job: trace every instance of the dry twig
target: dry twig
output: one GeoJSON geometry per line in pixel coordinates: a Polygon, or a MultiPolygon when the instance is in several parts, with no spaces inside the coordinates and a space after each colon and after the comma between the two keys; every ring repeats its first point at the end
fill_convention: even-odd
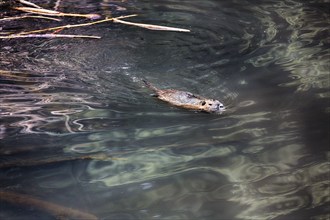
{"type": "Polygon", "coordinates": [[[155,25],[140,23],[129,22],[120,20],[120,18],[114,18],[113,21],[119,23],[125,24],[127,25],[136,26],[144,28],[151,30],[168,31],[186,32],[190,32],[190,30],[186,29],[170,27],[165,26],[155,25]]]}
{"type": "Polygon", "coordinates": [[[45,19],[57,21],[62,21],[59,19],[50,17],[40,16],[26,15],[22,15],[24,16],[8,17],[7,17],[0,19],[0,21],[5,21],[16,20],[20,19],[29,18],[45,19]]]}
{"type": "Polygon", "coordinates": [[[25,0],[19,0],[20,3],[31,6],[35,8],[38,8],[40,9],[43,8],[33,3],[29,2],[25,0]]]}
{"type": "MultiPolygon", "coordinates": [[[[49,31],[52,31],[60,29],[66,29],[79,27],[88,26],[105,22],[111,21],[116,18],[107,18],[105,19],[92,22],[85,23],[79,24],[67,25],[54,27],[43,29],[30,31],[24,32],[19,33],[19,35],[21,35],[37,33],[49,31]]],[[[130,15],[117,17],[117,19],[121,19],[130,17],[137,16],[136,14],[132,14],[134,15],[130,15]]]]}
{"type": "MultiPolygon", "coordinates": [[[[98,36],[82,35],[56,34],[64,29],[88,26],[105,22],[112,21],[118,23],[145,28],[150,30],[167,31],[190,32],[190,30],[186,29],[179,28],[148,24],[131,22],[120,20],[138,15],[134,14],[132,15],[122,16],[114,18],[106,18],[102,20],[91,22],[79,24],[66,25],[35,30],[22,32],[8,35],[4,36],[0,36],[0,39],[26,38],[61,38],[92,38],[97,39],[102,38],[98,36]],[[54,31],[53,33],[37,34],[38,33],[46,32],[48,31],[54,31]]],[[[53,10],[44,9],[37,5],[33,3],[29,2],[25,0],[18,0],[23,4],[31,6],[32,7],[15,7],[14,9],[26,12],[41,15],[39,16],[35,16],[25,15],[18,17],[6,18],[0,19],[0,21],[4,21],[11,20],[27,18],[36,18],[49,19],[59,21],[58,19],[46,17],[44,16],[55,16],[60,17],[67,16],[78,17],[82,17],[92,19],[99,19],[101,16],[97,14],[83,14],[65,13],[53,10]]]]}
{"type": "Polygon", "coordinates": [[[77,17],[82,17],[94,20],[95,19],[99,19],[101,16],[97,14],[83,14],[65,13],[41,8],[23,7],[15,7],[14,9],[22,11],[29,13],[33,13],[42,15],[53,16],[58,16],[62,17],[66,16],[77,17]]]}
{"type": "Polygon", "coordinates": [[[100,36],[84,35],[75,35],[57,34],[26,34],[22,35],[18,34],[11,34],[13,35],[4,36],[0,36],[0,39],[6,39],[23,38],[86,38],[95,39],[99,39],[101,38],[100,36]]]}

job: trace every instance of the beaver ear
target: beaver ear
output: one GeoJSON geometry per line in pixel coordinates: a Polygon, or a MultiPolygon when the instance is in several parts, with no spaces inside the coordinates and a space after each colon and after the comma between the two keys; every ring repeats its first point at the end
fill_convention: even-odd
{"type": "Polygon", "coordinates": [[[207,103],[204,101],[202,101],[201,104],[203,106],[207,103]]]}

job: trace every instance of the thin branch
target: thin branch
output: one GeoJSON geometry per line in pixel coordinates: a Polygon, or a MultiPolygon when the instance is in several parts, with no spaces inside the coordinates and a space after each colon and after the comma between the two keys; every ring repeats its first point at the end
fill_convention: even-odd
{"type": "Polygon", "coordinates": [[[98,39],[102,38],[100,36],[82,35],[74,35],[56,34],[23,34],[25,35],[17,34],[11,34],[13,35],[4,36],[0,36],[0,39],[6,39],[23,38],[85,38],[98,39]]]}
{"type": "Polygon", "coordinates": [[[43,8],[33,3],[29,2],[25,0],[19,0],[20,3],[31,6],[35,8],[37,8],[41,9],[43,8]]]}
{"type": "Polygon", "coordinates": [[[80,14],[68,13],[64,13],[52,10],[40,8],[24,7],[14,7],[14,9],[22,11],[29,13],[51,16],[59,16],[63,17],[64,16],[79,17],[83,17],[94,20],[95,19],[99,19],[101,16],[97,14],[80,14]]]}
{"type": "MultiPolygon", "coordinates": [[[[88,26],[105,22],[111,21],[116,18],[108,18],[101,20],[92,22],[84,23],[80,24],[68,25],[54,27],[43,29],[30,31],[24,32],[19,33],[18,35],[23,35],[37,33],[43,32],[56,30],[61,29],[66,29],[79,27],[88,26]]],[[[117,17],[117,19],[121,19],[131,17],[138,16],[135,14],[131,15],[117,17]]]]}
{"type": "Polygon", "coordinates": [[[3,35],[8,35],[12,33],[10,32],[0,32],[0,36],[3,35]]]}
{"type": "Polygon", "coordinates": [[[7,17],[0,19],[0,21],[16,20],[20,19],[29,18],[38,18],[52,20],[57,21],[61,21],[60,19],[48,17],[42,16],[25,15],[24,15],[23,16],[9,17],[7,17]]]}
{"type": "Polygon", "coordinates": [[[95,215],[81,211],[79,210],[66,207],[53,203],[36,198],[29,195],[26,195],[13,192],[5,191],[0,191],[0,200],[5,201],[11,203],[15,205],[22,205],[28,207],[33,207],[38,209],[42,211],[46,211],[55,216],[56,218],[61,219],[76,219],[95,220],[99,219],[95,215]]]}
{"type": "Polygon", "coordinates": [[[151,30],[165,31],[169,31],[186,32],[190,32],[190,30],[186,29],[170,27],[165,26],[155,25],[148,24],[138,23],[123,21],[118,18],[113,18],[113,21],[119,23],[125,24],[127,25],[136,26],[144,28],[151,30]]]}
{"type": "Polygon", "coordinates": [[[59,7],[61,3],[61,0],[56,0],[54,8],[54,10],[58,10],[59,7]]]}

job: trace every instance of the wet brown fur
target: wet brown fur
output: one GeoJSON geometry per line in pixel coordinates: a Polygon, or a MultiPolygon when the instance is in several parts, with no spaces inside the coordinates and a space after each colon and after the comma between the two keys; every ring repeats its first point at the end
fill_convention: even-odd
{"type": "Polygon", "coordinates": [[[161,100],[169,103],[175,106],[176,106],[187,109],[200,111],[212,113],[220,113],[225,110],[224,109],[223,104],[217,100],[212,99],[208,99],[204,97],[192,94],[193,93],[172,89],[166,89],[162,90],[157,88],[148,82],[144,80],[143,81],[146,85],[146,86],[155,92],[154,96],[161,100]]]}

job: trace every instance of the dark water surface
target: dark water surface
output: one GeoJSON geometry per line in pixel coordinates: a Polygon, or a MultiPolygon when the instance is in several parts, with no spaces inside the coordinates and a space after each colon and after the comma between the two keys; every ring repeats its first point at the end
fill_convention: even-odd
{"type": "MultiPolygon", "coordinates": [[[[62,33],[100,35],[100,40],[76,39],[22,39],[0,40],[0,190],[29,195],[42,200],[90,213],[101,219],[118,220],[134,219],[189,220],[229,220],[240,219],[253,220],[330,219],[329,138],[330,89],[329,72],[329,0],[266,0],[262,1],[244,0],[222,1],[218,0],[106,1],[68,1],[61,2],[58,9],[65,12],[94,13],[117,16],[138,13],[138,17],[126,20],[191,29],[191,33],[152,31],[120,24],[105,23],[78,29],[64,30],[62,33]],[[228,111],[222,115],[212,115],[175,108],[153,98],[141,82],[141,77],[161,88],[175,88],[218,99],[226,104],[228,111]]],[[[40,208],[1,201],[0,219],[55,219],[54,215],[40,208]]],[[[4,31],[37,28],[77,22],[76,18],[64,18],[62,22],[32,20],[1,22],[4,31]]],[[[43,7],[52,9],[56,1],[38,1],[43,7]]]]}

